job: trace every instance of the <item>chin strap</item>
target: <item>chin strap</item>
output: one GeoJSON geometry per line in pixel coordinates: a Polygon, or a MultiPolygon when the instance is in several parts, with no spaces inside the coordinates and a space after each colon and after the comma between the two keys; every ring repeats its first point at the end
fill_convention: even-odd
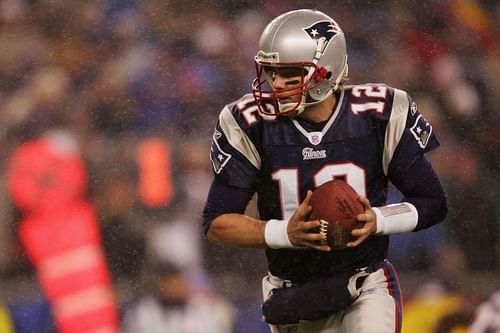
{"type": "Polygon", "coordinates": [[[305,98],[306,98],[303,93],[300,103],[280,103],[278,100],[278,105],[280,113],[285,113],[293,110],[297,112],[297,115],[301,114],[305,109],[307,105],[307,103],[305,103],[305,98]]]}

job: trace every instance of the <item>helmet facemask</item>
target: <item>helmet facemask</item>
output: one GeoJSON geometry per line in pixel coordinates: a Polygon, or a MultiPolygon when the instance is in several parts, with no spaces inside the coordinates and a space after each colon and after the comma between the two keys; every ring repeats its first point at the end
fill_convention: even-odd
{"type": "Polygon", "coordinates": [[[328,72],[325,68],[319,68],[312,62],[290,63],[274,63],[255,60],[257,76],[252,85],[254,97],[261,113],[268,115],[281,115],[293,112],[300,114],[307,106],[317,103],[309,96],[308,91],[317,87],[322,83],[328,72]],[[289,76],[301,78],[293,87],[277,90],[273,89],[274,76],[278,71],[291,72],[295,72],[289,76]],[[265,101],[271,101],[275,103],[273,112],[268,111],[264,105],[265,101]],[[289,101],[297,96],[301,97],[295,101],[289,101]]]}

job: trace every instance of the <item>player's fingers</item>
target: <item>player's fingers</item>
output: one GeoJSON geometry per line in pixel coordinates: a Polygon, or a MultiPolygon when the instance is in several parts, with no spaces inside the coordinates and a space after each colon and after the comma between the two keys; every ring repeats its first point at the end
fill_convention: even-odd
{"type": "Polygon", "coordinates": [[[308,190],[306,194],[306,196],[303,201],[302,204],[309,205],[310,200],[312,195],[312,191],[310,190],[308,190]]]}
{"type": "Polygon", "coordinates": [[[321,245],[311,244],[307,247],[309,247],[316,250],[327,252],[331,251],[331,247],[327,245],[321,245]]]}
{"type": "Polygon", "coordinates": [[[301,218],[305,218],[309,216],[310,215],[312,211],[312,207],[310,206],[307,206],[303,207],[299,207],[299,214],[301,218]]]}
{"type": "Polygon", "coordinates": [[[312,207],[309,204],[310,198],[313,192],[309,190],[307,193],[305,198],[299,206],[296,211],[295,216],[301,220],[307,220],[312,211],[312,207]]]}
{"type": "Polygon", "coordinates": [[[350,242],[345,245],[348,247],[353,247],[357,246],[363,242],[368,236],[366,234],[359,237],[354,241],[350,242]]]}
{"type": "Polygon", "coordinates": [[[298,209],[299,210],[305,209],[310,207],[309,203],[312,195],[312,191],[310,190],[308,190],[306,194],[306,196],[299,206],[298,209]]]}
{"type": "Polygon", "coordinates": [[[327,244],[316,240],[317,241],[305,241],[301,242],[301,245],[310,248],[321,251],[331,251],[331,247],[327,244]]]}
{"type": "Polygon", "coordinates": [[[303,238],[304,241],[311,242],[325,241],[326,239],[326,235],[319,233],[305,233],[302,238],[303,238]]]}
{"type": "Polygon", "coordinates": [[[362,213],[357,215],[357,220],[361,222],[367,222],[372,220],[373,218],[372,214],[362,213]]]}
{"type": "Polygon", "coordinates": [[[304,199],[300,204],[296,211],[292,217],[303,221],[307,220],[312,212],[312,208],[309,203],[312,195],[312,191],[308,190],[304,199]]]}
{"type": "Polygon", "coordinates": [[[319,227],[320,225],[320,221],[318,220],[312,220],[314,221],[309,221],[305,222],[302,224],[302,228],[304,232],[307,232],[311,230],[319,227]]]}
{"type": "Polygon", "coordinates": [[[362,204],[365,210],[366,212],[366,210],[371,209],[371,205],[369,200],[364,196],[360,196],[359,199],[359,200],[362,204]]]}
{"type": "Polygon", "coordinates": [[[364,228],[354,229],[351,232],[351,234],[354,236],[361,236],[369,234],[370,231],[369,228],[368,228],[362,227],[364,228]]]}

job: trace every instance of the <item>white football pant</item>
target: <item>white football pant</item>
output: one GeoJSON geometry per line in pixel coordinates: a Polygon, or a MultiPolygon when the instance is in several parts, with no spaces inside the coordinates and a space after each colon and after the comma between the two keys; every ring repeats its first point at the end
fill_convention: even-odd
{"type": "MultiPolygon", "coordinates": [[[[402,311],[402,297],[396,273],[391,263],[386,260],[383,267],[368,275],[362,285],[360,296],[355,300],[353,304],[346,309],[323,319],[314,321],[301,321],[296,325],[269,325],[272,333],[400,333],[401,329],[402,311]]],[[[280,288],[284,285],[284,281],[276,277],[269,274],[263,278],[263,290],[264,300],[271,296],[271,289],[280,288]]]]}

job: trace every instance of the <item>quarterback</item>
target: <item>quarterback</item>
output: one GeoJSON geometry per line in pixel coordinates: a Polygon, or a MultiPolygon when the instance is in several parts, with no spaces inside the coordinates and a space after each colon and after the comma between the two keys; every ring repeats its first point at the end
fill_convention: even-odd
{"type": "Polygon", "coordinates": [[[442,221],[447,214],[447,200],[440,181],[425,153],[438,147],[439,143],[432,127],[406,92],[383,84],[368,84],[347,85],[348,68],[345,36],[341,27],[330,17],[319,11],[304,9],[284,13],[270,22],[262,33],[255,61],[257,75],[252,85],[252,92],[225,106],[220,113],[213,135],[211,151],[214,178],[203,213],[205,234],[209,241],[224,245],[265,249],[268,262],[268,272],[263,279],[263,315],[273,332],[329,333],[338,332],[400,332],[402,317],[402,297],[395,269],[387,259],[389,235],[422,230],[442,221]],[[347,244],[347,249],[333,250],[324,242],[324,235],[317,231],[321,221],[309,219],[311,209],[309,202],[313,190],[331,179],[342,179],[355,189],[365,210],[356,217],[364,226],[351,232],[355,240],[347,244]],[[404,195],[400,203],[390,204],[386,203],[389,181],[404,195]],[[245,208],[256,193],[259,218],[244,215],[245,208]]]}

